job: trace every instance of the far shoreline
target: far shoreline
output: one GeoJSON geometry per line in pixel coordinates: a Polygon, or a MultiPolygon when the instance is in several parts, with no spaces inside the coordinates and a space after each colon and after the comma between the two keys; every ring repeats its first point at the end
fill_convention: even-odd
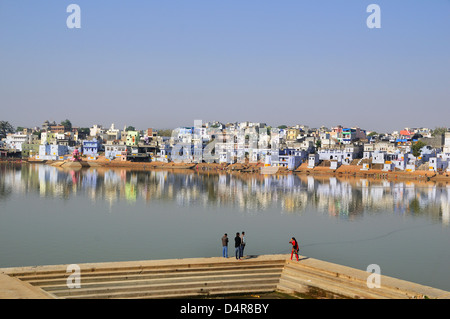
{"type": "MultiPolygon", "coordinates": [[[[252,175],[254,174],[265,175],[260,173],[260,168],[264,166],[262,163],[249,163],[243,164],[239,163],[231,164],[203,163],[185,163],[143,162],[126,162],[115,160],[111,161],[100,158],[96,160],[82,161],[78,167],[73,167],[72,163],[68,161],[42,161],[32,160],[10,161],[4,161],[0,163],[33,164],[42,164],[49,165],[66,169],[85,168],[123,168],[134,171],[149,170],[166,170],[187,171],[203,173],[220,173],[247,174],[252,175]]],[[[317,166],[313,168],[308,168],[306,163],[304,163],[296,169],[292,171],[286,168],[280,167],[274,175],[284,175],[293,174],[301,176],[324,177],[338,177],[342,178],[349,177],[367,179],[393,181],[410,181],[450,183],[450,172],[444,172],[440,173],[432,171],[418,170],[411,172],[397,170],[391,171],[384,171],[380,169],[372,169],[362,170],[362,166],[358,165],[342,165],[338,168],[334,170],[324,166],[317,166]]]]}

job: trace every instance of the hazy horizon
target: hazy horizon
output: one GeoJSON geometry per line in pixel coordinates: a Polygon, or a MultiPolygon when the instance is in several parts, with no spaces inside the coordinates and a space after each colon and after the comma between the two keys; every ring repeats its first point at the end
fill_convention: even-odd
{"type": "Polygon", "coordinates": [[[159,129],[193,125],[194,120],[229,122],[253,121],[275,126],[302,124],[312,127],[340,125],[384,132],[399,130],[405,127],[449,127],[450,75],[450,1],[365,1],[357,0],[339,1],[257,0],[217,2],[204,0],[140,1],[115,2],[78,0],[72,1],[49,0],[45,2],[1,0],[0,8],[0,120],[8,120],[13,126],[40,127],[45,120],[60,122],[69,118],[74,126],[87,127],[98,123],[108,128],[114,122],[119,129],[128,124],[140,129],[151,128],[159,129]],[[373,2],[381,7],[381,29],[368,29],[366,7],[373,2]],[[72,2],[81,7],[81,29],[68,29],[66,8],[72,2]]]}

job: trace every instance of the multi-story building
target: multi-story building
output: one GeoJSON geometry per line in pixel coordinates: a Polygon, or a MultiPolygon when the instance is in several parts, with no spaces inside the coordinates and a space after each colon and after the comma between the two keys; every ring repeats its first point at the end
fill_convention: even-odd
{"type": "Polygon", "coordinates": [[[366,135],[365,130],[359,129],[361,128],[355,127],[357,128],[346,128],[342,129],[342,140],[341,140],[343,144],[349,144],[355,141],[361,140],[366,138],[366,135]]]}
{"type": "Polygon", "coordinates": [[[36,159],[41,160],[64,160],[65,156],[69,154],[69,148],[65,145],[56,145],[43,144],[39,145],[39,153],[36,157],[36,159]]]}
{"type": "Polygon", "coordinates": [[[22,133],[9,133],[11,134],[7,134],[5,141],[5,146],[10,149],[12,149],[18,151],[22,151],[22,144],[29,142],[31,135],[26,135],[22,133]]]}
{"type": "Polygon", "coordinates": [[[450,131],[446,132],[445,133],[444,138],[444,142],[443,153],[450,154],[450,131]]]}
{"type": "Polygon", "coordinates": [[[122,155],[122,153],[127,151],[127,148],[125,144],[117,142],[109,142],[105,144],[104,143],[105,153],[105,158],[110,159],[120,158],[122,155]]]}
{"type": "Polygon", "coordinates": [[[22,158],[26,158],[36,156],[38,153],[39,155],[39,150],[40,144],[36,143],[23,143],[22,146],[22,158]]]}
{"type": "Polygon", "coordinates": [[[54,125],[52,126],[51,126],[49,130],[54,133],[60,133],[64,134],[66,131],[66,127],[62,125],[54,125]]]}
{"type": "Polygon", "coordinates": [[[113,122],[111,126],[103,135],[107,141],[111,141],[120,140],[121,138],[121,132],[120,130],[115,128],[115,124],[113,122]]]}
{"type": "Polygon", "coordinates": [[[93,140],[86,140],[82,141],[82,151],[83,155],[94,157],[98,156],[98,154],[101,149],[101,145],[102,145],[98,140],[94,138],[93,140]]]}
{"type": "Polygon", "coordinates": [[[132,147],[134,146],[138,146],[140,139],[140,133],[137,131],[127,131],[126,140],[126,146],[132,147]]]}
{"type": "Polygon", "coordinates": [[[296,128],[288,128],[286,134],[286,140],[291,141],[296,141],[300,133],[300,129],[296,128]]]}
{"type": "Polygon", "coordinates": [[[56,142],[56,140],[55,133],[54,133],[47,131],[43,131],[41,134],[41,144],[55,144],[56,142]]]}
{"type": "Polygon", "coordinates": [[[103,125],[94,124],[93,127],[90,128],[90,135],[91,137],[95,137],[101,135],[105,133],[105,129],[101,126],[103,125]]]}

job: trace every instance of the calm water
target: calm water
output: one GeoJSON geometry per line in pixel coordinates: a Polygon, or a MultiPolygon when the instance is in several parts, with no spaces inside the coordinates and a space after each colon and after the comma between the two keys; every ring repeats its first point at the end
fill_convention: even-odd
{"type": "Polygon", "coordinates": [[[450,265],[450,186],[408,182],[392,182],[356,179],[323,178],[319,179],[305,176],[220,175],[192,172],[145,171],[133,172],[123,169],[91,169],[75,171],[42,165],[16,166],[0,165],[0,267],[175,258],[221,256],[221,236],[227,232],[230,238],[229,256],[233,255],[233,239],[236,232],[245,231],[247,240],[246,255],[288,253],[290,249],[289,239],[294,235],[300,242],[300,254],[365,270],[369,264],[379,264],[382,274],[443,289],[450,290],[450,277],[447,272],[450,265]]]}

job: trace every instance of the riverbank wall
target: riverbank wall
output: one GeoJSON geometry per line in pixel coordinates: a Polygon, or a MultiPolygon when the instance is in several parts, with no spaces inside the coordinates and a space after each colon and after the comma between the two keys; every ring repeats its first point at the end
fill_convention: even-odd
{"type": "MultiPolygon", "coordinates": [[[[44,162],[31,160],[23,163],[38,163],[45,164],[67,169],[91,168],[120,168],[130,170],[183,170],[196,172],[215,173],[261,174],[262,163],[232,164],[200,163],[175,163],[153,162],[124,162],[117,160],[110,161],[100,157],[98,160],[88,161],[84,161],[76,167],[74,164],[61,161],[50,161],[44,162]]],[[[372,168],[368,169],[363,169],[362,165],[343,165],[336,169],[330,169],[329,167],[322,165],[312,168],[308,168],[307,163],[304,163],[296,169],[292,171],[285,168],[281,167],[272,175],[282,175],[293,174],[306,176],[323,177],[340,177],[344,178],[348,177],[367,178],[380,180],[399,181],[412,181],[450,183],[450,172],[436,172],[427,170],[405,171],[399,170],[387,171],[372,168]]]]}

